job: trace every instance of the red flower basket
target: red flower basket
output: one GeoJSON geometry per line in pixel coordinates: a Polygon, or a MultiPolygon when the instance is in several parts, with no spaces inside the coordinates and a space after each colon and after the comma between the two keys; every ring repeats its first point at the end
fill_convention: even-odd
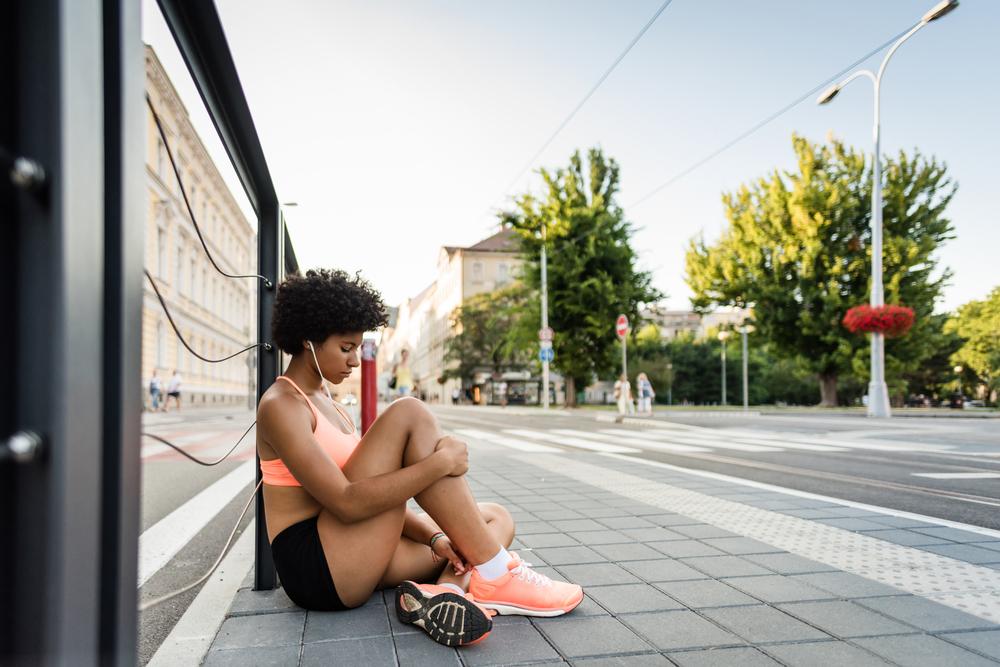
{"type": "Polygon", "coordinates": [[[861,305],[849,309],[843,319],[844,326],[852,332],[883,333],[888,339],[901,336],[908,332],[915,320],[915,314],[912,308],[896,305],[886,305],[875,307],[868,305],[861,305]]]}

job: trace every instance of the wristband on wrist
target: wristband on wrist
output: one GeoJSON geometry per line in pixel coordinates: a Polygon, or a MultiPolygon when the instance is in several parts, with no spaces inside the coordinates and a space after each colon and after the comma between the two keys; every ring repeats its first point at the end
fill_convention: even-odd
{"type": "Polygon", "coordinates": [[[432,536],[429,541],[429,545],[432,549],[434,544],[438,539],[446,536],[444,532],[439,531],[432,536]]]}

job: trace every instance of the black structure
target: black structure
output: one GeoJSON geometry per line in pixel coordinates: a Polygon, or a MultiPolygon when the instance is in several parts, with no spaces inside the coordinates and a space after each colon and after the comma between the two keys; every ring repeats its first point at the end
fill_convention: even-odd
{"type": "MultiPolygon", "coordinates": [[[[10,0],[0,3],[0,215],[5,240],[0,244],[0,312],[13,315],[0,330],[0,360],[9,371],[0,383],[0,571],[0,665],[132,665],[136,660],[141,394],[140,347],[145,206],[144,161],[145,132],[144,61],[138,3],[131,0],[10,0]]],[[[268,341],[275,283],[297,266],[256,131],[213,3],[200,0],[158,0],[163,13],[258,218],[258,270],[268,281],[259,281],[258,341],[268,341]]],[[[261,508],[258,502],[256,588],[272,588],[276,584],[261,508]]],[[[259,351],[258,398],[279,373],[277,351],[259,351]]]]}
{"type": "Polygon", "coordinates": [[[5,544],[0,555],[0,664],[133,664],[135,660],[136,571],[139,500],[139,331],[144,208],[142,87],[144,73],[138,6],[124,0],[14,0],[0,4],[0,214],[4,229],[0,266],[5,286],[0,303],[7,320],[0,331],[5,373],[0,402],[0,528],[5,544]]]}

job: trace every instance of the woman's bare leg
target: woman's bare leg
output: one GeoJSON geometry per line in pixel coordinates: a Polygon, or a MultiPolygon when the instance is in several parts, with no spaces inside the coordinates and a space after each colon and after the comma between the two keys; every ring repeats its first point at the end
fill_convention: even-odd
{"type": "MultiPolygon", "coordinates": [[[[364,521],[346,525],[324,509],[318,518],[318,530],[338,592],[343,602],[349,606],[361,605],[382,580],[400,543],[405,504],[364,521]]],[[[420,401],[405,397],[394,402],[366,433],[343,470],[349,480],[363,479],[387,473],[415,463],[432,454],[443,435],[434,417],[420,401]]],[[[501,542],[491,532],[473,497],[464,477],[443,477],[416,496],[417,501],[449,536],[462,555],[472,564],[482,563],[497,554],[501,542]]]]}
{"type": "MultiPolygon", "coordinates": [[[[427,545],[402,537],[380,584],[382,588],[394,587],[407,580],[422,582],[452,583],[468,591],[470,572],[463,575],[456,574],[447,562],[434,561],[431,550],[427,545]]],[[[509,547],[514,537],[514,523],[508,511],[500,505],[493,503],[479,503],[478,507],[493,538],[505,547],[509,547]]]]}

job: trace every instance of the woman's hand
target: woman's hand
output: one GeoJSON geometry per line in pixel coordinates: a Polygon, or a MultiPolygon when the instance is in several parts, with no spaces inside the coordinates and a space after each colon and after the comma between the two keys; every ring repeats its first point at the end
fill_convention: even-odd
{"type": "Polygon", "coordinates": [[[437,442],[435,449],[436,452],[441,452],[446,458],[450,464],[449,476],[459,476],[463,475],[467,472],[469,467],[468,454],[468,448],[466,443],[451,436],[446,436],[437,442]]]}
{"type": "Polygon", "coordinates": [[[456,573],[460,575],[465,574],[467,570],[467,566],[464,561],[454,548],[450,540],[446,535],[435,540],[432,546],[432,557],[435,563],[445,558],[451,565],[456,573]]]}

